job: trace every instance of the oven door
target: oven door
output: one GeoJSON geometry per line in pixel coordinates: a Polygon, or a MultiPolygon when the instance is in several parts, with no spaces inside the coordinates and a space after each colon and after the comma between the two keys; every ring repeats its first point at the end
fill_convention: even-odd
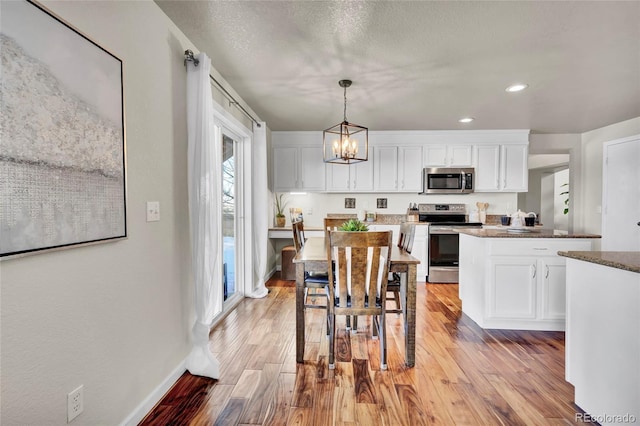
{"type": "Polygon", "coordinates": [[[433,283],[458,283],[459,250],[459,234],[455,229],[444,227],[429,227],[429,248],[428,271],[427,281],[433,283]]]}

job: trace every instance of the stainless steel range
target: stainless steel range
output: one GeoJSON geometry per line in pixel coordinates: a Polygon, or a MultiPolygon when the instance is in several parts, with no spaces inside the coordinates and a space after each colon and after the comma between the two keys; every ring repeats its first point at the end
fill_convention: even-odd
{"type": "Polygon", "coordinates": [[[459,250],[459,235],[457,231],[461,228],[475,228],[483,226],[480,222],[467,222],[466,209],[466,204],[418,204],[419,222],[428,222],[428,244],[429,250],[428,263],[427,282],[436,283],[458,283],[459,250]]]}

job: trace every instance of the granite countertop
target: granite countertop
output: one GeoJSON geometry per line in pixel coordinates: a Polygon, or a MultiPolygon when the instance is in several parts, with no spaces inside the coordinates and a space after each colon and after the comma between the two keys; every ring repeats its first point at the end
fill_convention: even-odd
{"type": "Polygon", "coordinates": [[[591,234],[569,233],[570,234],[563,233],[549,229],[534,227],[530,227],[518,228],[523,232],[510,232],[509,229],[514,229],[507,227],[502,227],[495,229],[486,229],[466,228],[456,229],[460,233],[482,238],[601,238],[601,235],[591,234]]]}
{"type": "Polygon", "coordinates": [[[620,251],[616,252],[612,251],[559,251],[558,255],[565,257],[584,261],[633,272],[640,273],[640,252],[624,252],[620,251]]]}

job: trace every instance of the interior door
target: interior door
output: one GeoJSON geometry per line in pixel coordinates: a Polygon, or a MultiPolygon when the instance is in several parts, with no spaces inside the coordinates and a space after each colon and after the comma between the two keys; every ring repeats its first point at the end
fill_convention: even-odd
{"type": "Polygon", "coordinates": [[[636,136],[606,143],[604,147],[603,158],[603,205],[602,242],[602,251],[640,251],[640,167],[640,134],[636,136]]]}

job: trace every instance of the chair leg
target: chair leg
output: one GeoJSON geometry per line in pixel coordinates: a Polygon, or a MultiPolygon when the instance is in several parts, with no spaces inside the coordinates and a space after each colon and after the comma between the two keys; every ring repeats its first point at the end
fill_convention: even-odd
{"type": "MultiPolygon", "coordinates": [[[[394,291],[394,299],[398,310],[402,310],[402,307],[400,299],[399,292],[398,291],[394,291]]],[[[397,312],[396,317],[398,317],[401,315],[398,313],[397,312]]]]}
{"type": "Polygon", "coordinates": [[[347,315],[346,318],[346,329],[348,332],[351,328],[351,316],[347,315]]]}
{"type": "Polygon", "coordinates": [[[356,334],[357,333],[358,323],[358,316],[353,316],[353,322],[351,332],[352,334],[356,334]]]}
{"type": "Polygon", "coordinates": [[[384,309],[380,316],[380,320],[379,327],[380,328],[379,335],[380,354],[381,360],[381,370],[387,370],[388,367],[387,364],[386,327],[386,322],[384,309]]]}
{"type": "Polygon", "coordinates": [[[330,330],[329,335],[329,358],[328,369],[335,369],[335,356],[334,352],[335,342],[335,314],[330,314],[332,315],[328,315],[329,329],[330,330]]]}

